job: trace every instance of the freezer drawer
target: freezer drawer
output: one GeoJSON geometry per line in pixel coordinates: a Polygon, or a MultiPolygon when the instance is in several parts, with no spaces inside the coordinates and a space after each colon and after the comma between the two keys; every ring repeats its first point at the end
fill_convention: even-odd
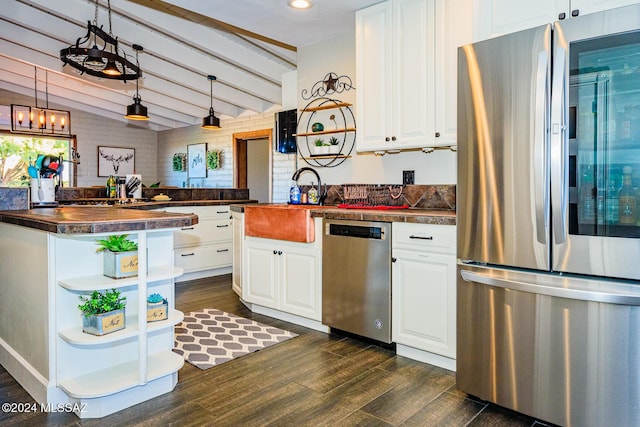
{"type": "Polygon", "coordinates": [[[457,388],[478,397],[535,417],[561,425],[591,426],[614,425],[640,425],[640,369],[640,337],[638,333],[640,322],[640,287],[631,284],[579,279],[459,265],[457,289],[457,388]]]}

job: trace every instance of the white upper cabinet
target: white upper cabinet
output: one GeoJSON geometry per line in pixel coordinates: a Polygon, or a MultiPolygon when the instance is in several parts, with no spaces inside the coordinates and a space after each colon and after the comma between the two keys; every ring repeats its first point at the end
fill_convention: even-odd
{"type": "Polygon", "coordinates": [[[392,49],[392,2],[385,2],[357,12],[356,17],[356,78],[357,98],[356,115],[357,141],[356,146],[358,151],[368,151],[383,150],[391,145],[385,139],[390,138],[392,133],[392,72],[393,68],[392,49]]]}
{"type": "Polygon", "coordinates": [[[458,47],[472,42],[473,20],[471,0],[437,0],[435,12],[436,42],[435,71],[436,80],[435,95],[435,107],[436,145],[441,146],[457,146],[457,79],[458,47]]]}
{"type": "Polygon", "coordinates": [[[357,151],[395,151],[403,149],[455,145],[457,51],[458,45],[471,42],[471,0],[391,0],[360,11],[356,13],[357,146],[357,151]]]}
{"type": "Polygon", "coordinates": [[[533,2],[529,0],[479,0],[474,3],[477,8],[475,15],[477,23],[477,31],[474,35],[474,41],[481,40],[526,29],[553,22],[557,20],[569,19],[573,17],[580,16],[637,3],[637,0],[540,0],[533,2]]]}

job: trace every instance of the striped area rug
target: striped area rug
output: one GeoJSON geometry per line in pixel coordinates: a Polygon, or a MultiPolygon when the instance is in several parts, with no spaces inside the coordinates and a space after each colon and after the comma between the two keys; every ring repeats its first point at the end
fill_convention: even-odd
{"type": "Polygon", "coordinates": [[[175,327],[175,345],[173,351],[183,356],[186,361],[203,370],[293,338],[298,335],[288,331],[266,325],[216,309],[204,309],[186,314],[183,321],[175,327]]]}

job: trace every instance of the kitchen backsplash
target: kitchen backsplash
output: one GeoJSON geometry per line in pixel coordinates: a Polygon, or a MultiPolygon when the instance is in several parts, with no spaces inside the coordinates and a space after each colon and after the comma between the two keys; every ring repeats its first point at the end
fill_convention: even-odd
{"type": "MultiPolygon", "coordinates": [[[[399,196],[391,202],[384,204],[399,205],[407,205],[413,208],[451,210],[456,211],[456,185],[413,185],[401,186],[394,184],[363,185],[361,187],[368,188],[374,187],[383,192],[399,196]]],[[[193,189],[173,188],[143,188],[143,197],[150,198],[163,192],[176,200],[231,199],[250,199],[249,191],[245,189],[230,189],[208,188],[193,189]]],[[[28,188],[16,188],[2,187],[0,191],[0,210],[29,209],[28,188]]],[[[105,188],[99,187],[68,187],[59,189],[56,196],[58,200],[69,200],[91,198],[106,198],[105,188]]],[[[327,185],[327,197],[324,204],[335,205],[343,203],[353,203],[353,193],[346,195],[350,197],[345,198],[345,187],[351,188],[346,193],[352,192],[352,188],[361,186],[357,184],[350,184],[346,185],[327,185]]],[[[304,184],[301,188],[304,193],[311,187],[304,184]]],[[[367,192],[367,196],[372,197],[377,191],[367,192]]],[[[370,200],[370,204],[376,204],[374,200],[370,200]]]]}
{"type": "Polygon", "coordinates": [[[0,187],[0,210],[18,210],[29,209],[29,187],[0,187]]]}
{"type": "MultiPolygon", "coordinates": [[[[406,205],[412,208],[454,210],[456,209],[456,185],[410,185],[402,186],[395,184],[345,184],[343,185],[326,185],[327,196],[325,200],[325,205],[335,205],[343,203],[347,204],[362,203],[373,205],[380,204],[395,206],[406,205]],[[363,195],[362,199],[356,199],[353,193],[358,190],[358,187],[362,188],[363,195]],[[380,193],[385,195],[380,198],[380,193]],[[345,188],[347,193],[345,198],[345,188]]],[[[311,186],[302,185],[301,190],[306,193],[311,186]]]]}
{"type": "MultiPolygon", "coordinates": [[[[185,201],[192,200],[244,200],[249,198],[249,190],[245,189],[221,188],[194,188],[162,187],[158,188],[144,187],[142,197],[149,199],[162,193],[175,200],[185,201]]],[[[67,187],[65,188],[60,188],[57,193],[57,199],[61,201],[65,201],[81,199],[106,198],[106,188],[102,187],[67,187]]]]}

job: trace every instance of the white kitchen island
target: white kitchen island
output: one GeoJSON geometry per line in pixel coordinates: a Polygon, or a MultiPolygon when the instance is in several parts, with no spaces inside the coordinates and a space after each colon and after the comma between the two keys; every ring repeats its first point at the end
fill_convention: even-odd
{"type": "Polygon", "coordinates": [[[177,382],[178,371],[184,363],[183,358],[172,351],[174,343],[173,326],[182,320],[183,314],[175,309],[174,278],[182,274],[182,269],[173,264],[173,229],[197,223],[197,216],[110,208],[54,208],[23,211],[0,211],[0,364],[24,387],[40,406],[41,410],[71,410],[81,418],[102,417],[173,390],[177,382]],[[79,297],[93,291],[116,288],[127,297],[125,329],[102,336],[83,334],[79,297]],[[103,255],[96,253],[96,240],[112,234],[125,234],[137,241],[139,248],[139,274],[135,277],[116,280],[102,275],[103,255]],[[146,321],[146,296],[151,293],[159,293],[169,300],[169,316],[167,320],[150,323],[146,321]]]}

